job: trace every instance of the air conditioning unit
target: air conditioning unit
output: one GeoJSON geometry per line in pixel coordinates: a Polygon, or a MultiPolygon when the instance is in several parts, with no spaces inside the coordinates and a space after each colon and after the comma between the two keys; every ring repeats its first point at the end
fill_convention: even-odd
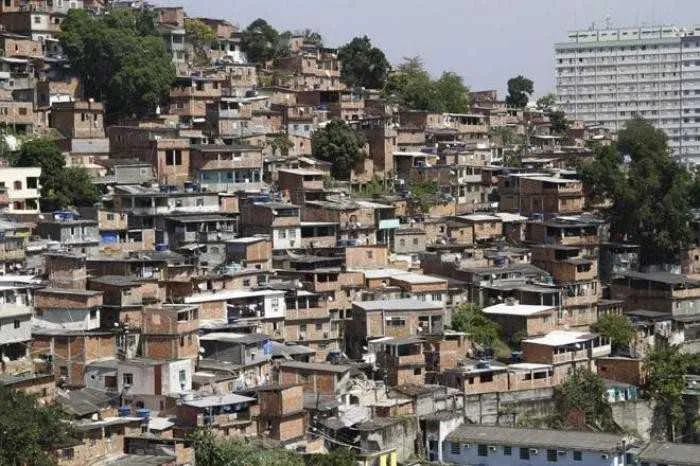
{"type": "Polygon", "coordinates": [[[493,446],[490,446],[488,447],[490,451],[495,452],[497,449],[497,447],[492,445],[493,446]]]}
{"type": "Polygon", "coordinates": [[[603,459],[607,459],[605,460],[609,459],[609,455],[607,454],[602,454],[601,457],[603,459]]]}
{"type": "Polygon", "coordinates": [[[530,454],[534,455],[538,455],[539,454],[539,450],[537,449],[531,448],[530,450],[530,454]]]}
{"type": "Polygon", "coordinates": [[[565,456],[567,452],[564,450],[559,450],[558,449],[557,454],[561,456],[565,456]]]}

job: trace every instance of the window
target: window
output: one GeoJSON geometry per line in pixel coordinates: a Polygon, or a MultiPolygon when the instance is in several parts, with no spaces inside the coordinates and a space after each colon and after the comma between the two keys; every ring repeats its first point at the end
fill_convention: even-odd
{"type": "Polygon", "coordinates": [[[316,323],[315,326],[316,331],[321,331],[322,329],[322,324],[320,323],[316,323]]]}
{"type": "Polygon", "coordinates": [[[414,371],[414,375],[420,376],[421,374],[421,368],[415,368],[414,371]]]}
{"type": "Polygon", "coordinates": [[[367,252],[367,259],[373,259],[373,251],[369,250],[367,252]]]}
{"type": "Polygon", "coordinates": [[[489,456],[488,455],[488,446],[486,445],[479,444],[477,448],[477,455],[483,457],[489,456]]]}
{"type": "Polygon", "coordinates": [[[27,108],[23,107],[20,107],[18,110],[19,115],[27,115],[27,108]]]}
{"type": "Polygon", "coordinates": [[[18,180],[19,181],[15,181],[13,184],[15,190],[21,190],[22,188],[22,182],[18,180]]]}
{"type": "Polygon", "coordinates": [[[582,461],[582,452],[580,451],[573,451],[573,460],[576,461],[582,461]]]}
{"type": "Polygon", "coordinates": [[[450,450],[451,454],[455,455],[459,455],[460,453],[460,445],[461,444],[452,442],[450,446],[450,450]]]}
{"type": "Polygon", "coordinates": [[[548,449],[547,452],[547,461],[550,462],[557,462],[557,450],[548,449]]]}
{"type": "Polygon", "coordinates": [[[19,329],[21,325],[21,321],[19,320],[14,320],[13,324],[15,329],[19,329]]]}
{"type": "Polygon", "coordinates": [[[503,448],[503,452],[504,456],[511,456],[512,454],[512,447],[510,446],[504,446],[503,448]]]}
{"type": "Polygon", "coordinates": [[[432,293],[431,296],[432,301],[441,301],[442,299],[442,293],[432,293]]]}
{"type": "Polygon", "coordinates": [[[97,317],[97,309],[95,308],[91,308],[90,311],[90,319],[96,319],[97,317]]]}
{"type": "Polygon", "coordinates": [[[39,16],[35,16],[34,15],[33,20],[35,24],[40,24],[41,22],[41,17],[39,16]]]}
{"type": "Polygon", "coordinates": [[[72,460],[74,457],[74,448],[66,448],[62,450],[62,453],[63,459],[68,460],[72,460]]]}
{"type": "Polygon", "coordinates": [[[133,385],[133,374],[131,373],[123,373],[122,376],[122,381],[123,385],[129,385],[129,386],[133,385]]]}
{"type": "Polygon", "coordinates": [[[520,448],[519,451],[519,455],[520,459],[525,460],[529,460],[530,458],[530,452],[528,448],[520,448]]]}
{"type": "Polygon", "coordinates": [[[106,216],[106,220],[111,221],[113,221],[115,217],[113,213],[107,213],[106,216]]]}
{"type": "Polygon", "coordinates": [[[243,286],[245,287],[249,287],[251,283],[250,279],[244,279],[243,282],[243,286]]]}

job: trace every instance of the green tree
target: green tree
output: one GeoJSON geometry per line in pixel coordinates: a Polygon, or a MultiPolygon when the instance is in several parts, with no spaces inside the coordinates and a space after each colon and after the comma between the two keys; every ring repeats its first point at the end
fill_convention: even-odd
{"type": "Polygon", "coordinates": [[[275,135],[268,139],[268,143],[272,149],[273,155],[278,153],[283,156],[289,155],[290,149],[294,148],[294,143],[290,139],[288,135],[284,133],[280,133],[275,135]]]}
{"type": "Polygon", "coordinates": [[[307,28],[303,31],[302,35],[304,39],[304,42],[317,45],[318,46],[323,46],[323,39],[322,35],[318,32],[307,28]]]}
{"type": "Polygon", "coordinates": [[[427,213],[435,201],[435,197],[439,192],[439,185],[437,181],[427,180],[426,181],[412,182],[410,186],[411,197],[416,201],[421,211],[427,213]]]}
{"type": "Polygon", "coordinates": [[[346,180],[350,179],[352,169],[366,157],[364,147],[365,141],[361,134],[357,133],[342,120],[332,120],[324,127],[315,131],[312,137],[312,151],[313,155],[321,160],[332,163],[331,173],[336,179],[346,180]]]}
{"type": "MultiPolygon", "coordinates": [[[[278,56],[281,50],[281,46],[284,41],[280,39],[280,33],[269,24],[264,19],[258,18],[249,25],[243,32],[241,45],[243,50],[246,54],[248,61],[255,64],[262,65],[278,56]]],[[[291,34],[286,35],[291,37],[291,34]]]]}
{"type": "Polygon", "coordinates": [[[508,90],[508,94],[506,98],[506,104],[511,107],[520,108],[526,107],[530,97],[534,91],[534,85],[533,81],[521,75],[515,77],[508,80],[507,84],[508,90]]]}
{"type": "Polygon", "coordinates": [[[66,415],[57,404],[40,405],[35,396],[28,395],[18,391],[13,391],[4,386],[0,385],[0,409],[2,413],[0,417],[0,465],[23,465],[46,466],[58,464],[53,453],[64,445],[70,445],[75,439],[75,434],[69,423],[66,415]]]}
{"type": "Polygon", "coordinates": [[[443,112],[462,113],[468,111],[471,100],[469,90],[464,84],[460,76],[451,72],[444,72],[438,80],[433,80],[424,65],[420,57],[405,58],[403,63],[390,75],[384,92],[389,98],[405,108],[410,109],[434,112],[443,112]]]}
{"type": "Polygon", "coordinates": [[[200,20],[195,18],[186,18],[184,23],[186,40],[193,46],[195,62],[198,65],[205,65],[209,63],[208,52],[216,38],[214,31],[206,24],[200,20]]]}
{"type": "Polygon", "coordinates": [[[464,332],[470,335],[472,341],[484,346],[491,347],[500,340],[500,334],[501,330],[499,325],[487,317],[479,307],[473,304],[462,304],[453,312],[451,320],[451,328],[456,331],[464,332]]]}
{"type": "Polygon", "coordinates": [[[357,460],[354,454],[349,449],[343,448],[332,449],[328,454],[312,454],[303,456],[306,466],[354,466],[357,464],[357,460]]]}
{"type": "Polygon", "coordinates": [[[615,240],[627,240],[641,245],[640,262],[645,265],[671,261],[690,240],[690,175],[669,153],[666,134],[645,120],[636,117],[627,123],[625,128],[618,133],[618,141],[614,147],[599,148],[594,162],[583,170],[583,179],[588,191],[595,197],[612,200],[612,206],[607,212],[610,219],[611,237],[615,240]]]}
{"type": "Polygon", "coordinates": [[[566,116],[564,112],[559,110],[546,112],[546,116],[550,119],[551,131],[555,134],[563,135],[568,131],[570,127],[570,123],[566,116]]]}
{"type": "Polygon", "coordinates": [[[624,348],[629,346],[637,336],[637,332],[634,326],[628,318],[623,315],[615,314],[603,314],[592,327],[593,331],[611,340],[612,345],[617,348],[624,348]]]}
{"type": "Polygon", "coordinates": [[[652,435],[655,439],[676,441],[680,433],[686,425],[687,419],[683,407],[683,392],[686,386],[685,377],[689,370],[691,359],[680,351],[679,346],[660,343],[655,345],[647,355],[643,366],[646,373],[646,380],[645,393],[653,404],[654,409],[652,419],[652,435]]]}
{"type": "Polygon", "coordinates": [[[602,378],[589,370],[576,366],[569,374],[561,386],[555,389],[554,399],[555,403],[555,414],[551,424],[553,428],[571,428],[579,430],[586,429],[593,427],[599,430],[612,432],[619,430],[613,420],[611,406],[604,400],[605,388],[602,378]]]}
{"type": "Polygon", "coordinates": [[[551,111],[556,105],[556,95],[551,92],[541,97],[536,101],[536,105],[538,109],[545,111],[551,111]]]}
{"type": "Polygon", "coordinates": [[[356,37],[339,49],[338,57],[342,64],[341,73],[341,78],[344,83],[352,87],[363,87],[371,89],[383,89],[387,81],[387,76],[390,65],[383,51],[376,47],[372,46],[371,40],[366,36],[361,37],[356,37]]]}
{"type": "Polygon", "coordinates": [[[217,439],[210,430],[200,429],[191,436],[195,449],[195,463],[204,465],[215,466],[305,466],[301,456],[289,450],[278,448],[264,448],[260,445],[251,444],[241,440],[234,440],[230,439],[224,440],[217,439]]]}
{"type": "Polygon", "coordinates": [[[71,206],[90,206],[99,200],[98,192],[84,169],[77,167],[66,168],[65,159],[60,149],[51,139],[33,139],[25,142],[22,147],[14,162],[14,166],[21,167],[41,167],[42,173],[39,180],[41,187],[41,206],[43,211],[50,211],[71,206]]]}
{"type": "Polygon", "coordinates": [[[97,17],[90,15],[84,10],[73,9],[69,11],[61,27],[60,41],[74,71],[79,74],[85,97],[105,102],[108,119],[115,120],[135,116],[139,118],[153,114],[157,106],[165,101],[175,76],[170,54],[166,50],[163,40],[155,34],[150,34],[153,18],[150,12],[133,12],[127,10],[97,17]]]}
{"type": "Polygon", "coordinates": [[[471,103],[471,96],[467,87],[464,85],[463,78],[456,73],[447,71],[449,72],[443,72],[439,79],[434,84],[437,96],[442,102],[443,111],[453,113],[465,113],[469,110],[471,103]]]}

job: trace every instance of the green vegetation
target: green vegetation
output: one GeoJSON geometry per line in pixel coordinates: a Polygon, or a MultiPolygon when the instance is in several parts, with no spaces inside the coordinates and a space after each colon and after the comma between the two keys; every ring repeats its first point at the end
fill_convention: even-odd
{"type": "Polygon", "coordinates": [[[26,395],[22,392],[14,391],[0,385],[0,436],[0,465],[26,465],[43,466],[56,465],[53,455],[56,450],[64,446],[71,445],[75,440],[74,433],[67,421],[67,417],[57,404],[40,405],[35,396],[26,395]]]}
{"type": "Polygon", "coordinates": [[[585,430],[592,428],[610,432],[619,430],[613,420],[611,407],[604,401],[605,387],[600,376],[584,368],[575,367],[570,373],[561,386],[555,389],[555,413],[551,423],[554,428],[585,430]]]}
{"type": "Polygon", "coordinates": [[[612,346],[616,348],[624,348],[629,346],[633,341],[637,334],[636,329],[629,319],[622,315],[616,314],[605,314],[599,318],[597,322],[592,327],[593,331],[611,340],[612,346]]]}
{"type": "Polygon", "coordinates": [[[185,18],[185,35],[187,42],[193,45],[195,64],[201,66],[208,64],[209,60],[207,52],[216,38],[214,31],[207,25],[198,19],[192,18],[185,18]]]}
{"type": "Polygon", "coordinates": [[[405,60],[389,77],[385,90],[385,94],[404,108],[434,112],[442,112],[463,113],[468,111],[471,100],[469,89],[465,86],[461,77],[454,72],[444,72],[439,79],[433,80],[419,57],[412,57],[405,60]]]}
{"type": "Polygon", "coordinates": [[[521,158],[524,142],[524,136],[517,134],[512,127],[504,126],[497,127],[491,127],[490,134],[496,144],[500,143],[504,149],[504,166],[509,167],[518,167],[522,165],[521,158]]]}
{"type": "Polygon", "coordinates": [[[300,456],[291,451],[279,448],[264,449],[259,445],[254,445],[238,440],[223,440],[216,439],[210,430],[198,430],[192,436],[195,448],[195,460],[197,464],[212,466],[305,466],[300,456]]]}
{"type": "Polygon", "coordinates": [[[262,66],[267,62],[286,54],[288,45],[287,39],[292,35],[288,33],[281,34],[263,19],[258,18],[249,25],[243,32],[241,45],[249,62],[262,66]]]}
{"type": "Polygon", "coordinates": [[[523,108],[527,106],[530,97],[534,91],[534,85],[533,81],[521,75],[516,76],[516,77],[509,79],[507,84],[508,90],[508,94],[506,97],[506,104],[511,107],[519,108],[523,108]]]}
{"type": "Polygon", "coordinates": [[[555,107],[556,103],[556,95],[551,92],[539,98],[536,102],[537,108],[545,112],[550,111],[555,107]]]}
{"type": "Polygon", "coordinates": [[[565,112],[558,110],[546,112],[546,116],[550,119],[551,129],[552,133],[560,135],[564,135],[569,130],[570,126],[570,121],[566,117],[565,112]]]}
{"type": "Polygon", "coordinates": [[[341,120],[332,120],[326,124],[326,126],[314,132],[312,139],[312,152],[314,156],[321,160],[332,163],[331,174],[336,178],[340,180],[348,180],[354,166],[363,161],[366,156],[364,149],[365,142],[363,137],[341,120]]]}
{"type": "Polygon", "coordinates": [[[289,155],[290,149],[294,148],[294,144],[286,133],[280,133],[268,138],[268,143],[272,150],[273,155],[278,153],[283,156],[289,155]]]}
{"type": "Polygon", "coordinates": [[[686,385],[684,376],[688,373],[691,363],[691,357],[680,352],[679,346],[658,343],[646,356],[644,368],[647,375],[645,393],[652,403],[654,408],[652,420],[652,437],[661,440],[676,441],[684,428],[689,422],[692,426],[693,419],[687,419],[683,407],[683,391],[686,385]]]}
{"type": "Polygon", "coordinates": [[[437,181],[427,180],[423,181],[413,182],[410,185],[411,198],[415,201],[421,212],[426,213],[430,210],[430,206],[434,204],[436,197],[439,193],[439,185],[437,181]]]}
{"type": "Polygon", "coordinates": [[[201,429],[195,432],[191,437],[194,442],[196,463],[209,466],[341,466],[353,466],[356,462],[351,452],[345,449],[334,450],[327,454],[317,454],[301,455],[289,450],[278,448],[267,448],[261,442],[249,443],[243,440],[226,439],[226,440],[217,439],[210,430],[201,429]]]}
{"type": "Polygon", "coordinates": [[[501,329],[499,325],[488,318],[478,306],[473,304],[463,304],[456,308],[452,315],[451,322],[451,328],[456,331],[464,332],[470,335],[471,340],[485,348],[493,348],[499,356],[510,356],[510,348],[505,344],[501,338],[501,329]]]}
{"type": "Polygon", "coordinates": [[[691,186],[689,173],[670,156],[665,133],[647,121],[637,117],[628,122],[625,128],[618,133],[618,140],[616,146],[598,147],[595,161],[583,170],[583,180],[593,201],[608,199],[612,201],[612,206],[607,212],[610,219],[611,237],[615,240],[628,240],[641,246],[640,260],[643,265],[669,262],[690,239],[690,200],[691,186]],[[628,167],[623,167],[626,157],[629,161],[628,167]]]}
{"type": "Polygon", "coordinates": [[[387,81],[387,76],[390,65],[383,51],[376,47],[373,47],[371,41],[366,35],[362,37],[356,37],[339,49],[339,58],[342,63],[341,78],[344,83],[352,87],[363,87],[371,89],[383,89],[387,81]]]}
{"type": "Polygon", "coordinates": [[[61,26],[60,41],[74,71],[79,74],[85,97],[105,101],[107,118],[113,121],[133,117],[141,118],[154,114],[156,107],[166,99],[175,75],[170,56],[162,39],[157,35],[152,13],[145,11],[135,13],[130,10],[118,10],[103,16],[93,16],[83,10],[71,9],[61,26]]]}
{"type": "Polygon", "coordinates": [[[60,149],[51,139],[35,139],[24,142],[20,151],[13,162],[13,166],[20,167],[42,167],[42,173],[39,180],[41,187],[41,206],[43,211],[50,211],[71,206],[91,206],[99,200],[98,192],[92,183],[85,169],[78,167],[66,167],[64,157],[60,149]]]}

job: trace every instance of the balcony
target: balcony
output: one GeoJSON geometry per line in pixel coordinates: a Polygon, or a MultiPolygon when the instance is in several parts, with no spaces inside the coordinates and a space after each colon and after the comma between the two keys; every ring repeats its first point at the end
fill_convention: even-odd
{"type": "Polygon", "coordinates": [[[407,366],[424,365],[425,363],[425,356],[421,353],[409,355],[401,356],[395,356],[393,359],[393,365],[397,367],[403,366],[407,366]]]}
{"type": "Polygon", "coordinates": [[[226,427],[251,423],[251,418],[249,410],[225,414],[215,414],[211,415],[207,414],[199,414],[197,417],[197,427],[203,427],[211,426],[214,427],[226,427]]]}
{"type": "Polygon", "coordinates": [[[318,307],[311,307],[313,308],[299,309],[287,308],[285,314],[285,320],[310,320],[329,319],[329,313],[327,309],[318,307]]]}
{"type": "Polygon", "coordinates": [[[560,364],[569,362],[589,359],[589,349],[582,349],[580,350],[572,351],[568,351],[564,353],[552,355],[552,364],[560,364]]]}
{"type": "Polygon", "coordinates": [[[590,349],[590,358],[594,358],[608,356],[611,354],[611,347],[610,343],[605,345],[601,345],[590,349]]]}
{"type": "Polygon", "coordinates": [[[26,256],[25,252],[22,248],[18,250],[0,251],[0,262],[13,261],[24,260],[26,256]]]}

